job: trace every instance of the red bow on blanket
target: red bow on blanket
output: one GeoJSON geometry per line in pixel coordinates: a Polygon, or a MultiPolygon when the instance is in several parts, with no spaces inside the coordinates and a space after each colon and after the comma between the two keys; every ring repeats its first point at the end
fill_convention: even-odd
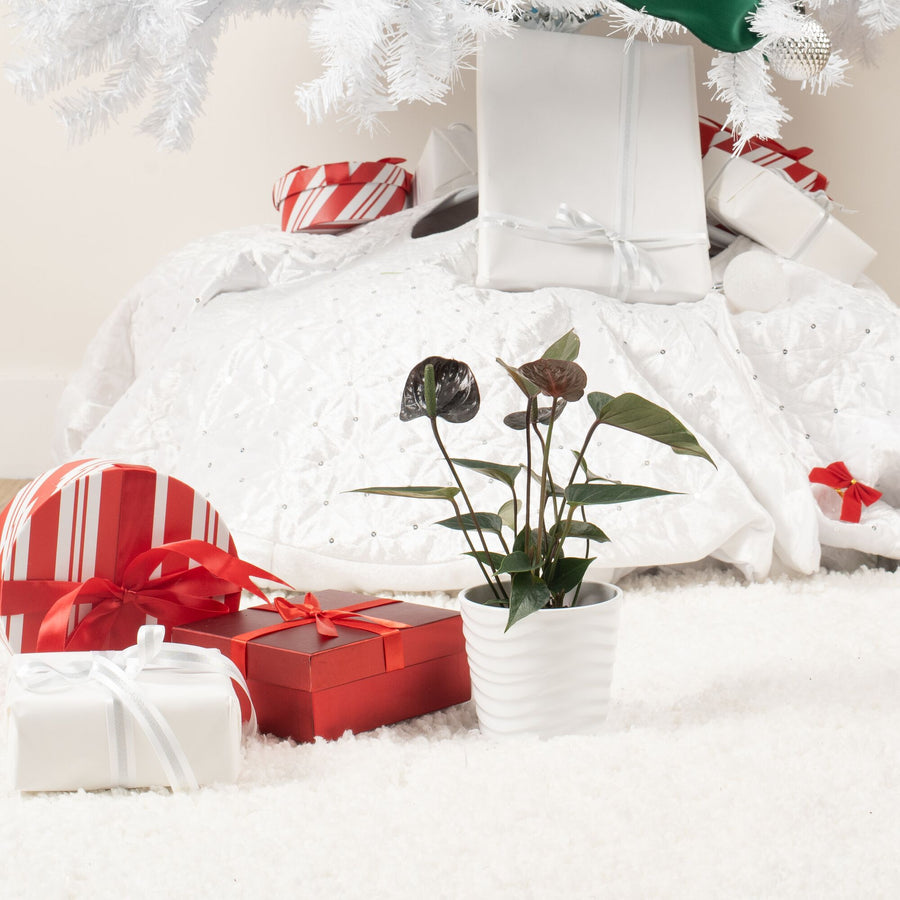
{"type": "Polygon", "coordinates": [[[881,492],[856,480],[842,461],[837,461],[824,468],[820,467],[813,468],[809,474],[809,480],[814,483],[823,484],[836,490],[843,497],[840,517],[841,521],[856,523],[860,521],[862,506],[870,506],[883,496],[881,492]]]}

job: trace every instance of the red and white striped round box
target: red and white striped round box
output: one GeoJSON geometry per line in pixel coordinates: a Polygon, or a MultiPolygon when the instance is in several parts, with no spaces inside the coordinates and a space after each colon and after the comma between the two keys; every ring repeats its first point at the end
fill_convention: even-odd
{"type": "Polygon", "coordinates": [[[288,232],[339,232],[404,209],[412,186],[412,175],[398,165],[405,160],[398,158],[385,158],[374,162],[338,162],[312,167],[300,166],[283,175],[273,186],[273,204],[282,214],[282,230],[288,232]]]}
{"type": "MultiPolygon", "coordinates": [[[[80,460],[46,472],[21,489],[0,514],[0,634],[13,652],[35,652],[40,623],[50,606],[73,587],[96,575],[119,583],[126,565],[138,554],[167,542],[191,539],[205,541],[233,555],[236,549],[226,526],[214,508],[187,485],[147,467],[122,464],[106,460],[80,460]]],[[[135,643],[137,628],[154,621],[138,608],[123,609],[110,632],[108,646],[93,649],[121,649],[135,643]]],[[[91,604],[78,604],[69,620],[69,634],[91,609],[91,604]]],[[[240,591],[218,599],[224,602],[223,612],[238,610],[240,591]]],[[[206,618],[210,613],[199,613],[196,618],[206,618]]],[[[168,574],[163,567],[156,575],[168,574]]]]}
{"type": "MultiPolygon", "coordinates": [[[[827,190],[828,179],[821,173],[801,162],[813,152],[812,148],[805,147],[790,149],[771,139],[751,138],[743,147],[739,155],[746,160],[762,167],[780,170],[793,181],[799,189],[813,193],[827,190]]],[[[722,125],[707,117],[700,116],[701,149],[701,155],[705,156],[709,149],[714,147],[730,154],[734,152],[736,142],[735,135],[722,125]]]]}

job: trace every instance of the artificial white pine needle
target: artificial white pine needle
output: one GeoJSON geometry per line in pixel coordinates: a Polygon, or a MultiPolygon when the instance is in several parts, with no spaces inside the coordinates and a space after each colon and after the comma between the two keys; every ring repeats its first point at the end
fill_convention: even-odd
{"type": "MultiPolygon", "coordinates": [[[[516,14],[532,7],[528,0],[140,0],[7,0],[23,58],[5,68],[7,76],[26,100],[40,100],[67,88],[73,91],[54,103],[73,140],[84,139],[116,122],[123,114],[152,96],[152,107],[139,126],[165,149],[190,147],[193,121],[201,113],[220,35],[233,19],[261,13],[277,12],[309,16],[309,48],[323,59],[322,75],[296,89],[296,101],[312,122],[334,114],[355,118],[363,129],[375,129],[381,113],[411,101],[441,102],[465,68],[470,67],[478,38],[510,29],[516,14]],[[84,84],[100,76],[100,85],[84,84]]],[[[708,82],[730,106],[729,121],[745,139],[755,133],[773,137],[789,115],[774,93],[764,58],[765,47],[796,29],[799,14],[792,0],[762,0],[752,19],[752,28],[764,37],[758,47],[740,54],[720,54],[713,63],[708,82]]],[[[815,14],[830,35],[836,51],[823,72],[805,85],[816,92],[845,82],[847,60],[871,60],[875,39],[900,25],[900,0],[807,0],[804,6],[815,14]]],[[[598,13],[607,17],[613,31],[654,40],[684,30],[678,23],[663,20],[614,0],[548,0],[540,6],[550,12],[587,18],[598,13]]]]}

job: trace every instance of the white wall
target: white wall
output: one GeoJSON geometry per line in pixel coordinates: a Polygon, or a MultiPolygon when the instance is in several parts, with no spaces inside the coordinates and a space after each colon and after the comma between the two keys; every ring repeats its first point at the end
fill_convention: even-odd
{"type": "MultiPolygon", "coordinates": [[[[236,23],[221,41],[204,115],[195,124],[195,143],[189,154],[159,154],[150,139],[133,133],[139,114],[87,143],[70,149],[48,103],[30,106],[17,97],[7,81],[0,81],[0,291],[3,315],[0,331],[0,402],[7,414],[17,397],[19,410],[34,410],[32,417],[17,423],[23,436],[11,454],[12,437],[0,443],[0,477],[29,475],[43,468],[47,419],[58,384],[78,365],[92,334],[120,297],[164,254],[201,235],[256,222],[278,222],[270,198],[272,181],[292,166],[333,160],[403,155],[414,165],[430,128],[460,120],[475,126],[474,73],[468,72],[446,106],[417,105],[384,117],[385,129],[373,136],[358,133],[354,124],[332,120],[321,126],[309,126],[293,102],[293,86],[318,74],[318,57],[307,45],[304,20],[262,16],[236,23]],[[44,402],[31,402],[21,389],[22,379],[33,379],[44,402]]],[[[796,118],[785,129],[785,143],[815,145],[814,164],[831,177],[834,197],[860,212],[849,221],[854,229],[882,253],[869,273],[900,299],[900,260],[892,247],[894,209],[900,193],[892,149],[899,144],[893,91],[900,75],[900,33],[886,40],[883,70],[852,72],[856,87],[832,92],[826,99],[801,95],[788,83],[778,85],[796,118]]],[[[0,61],[16,59],[8,28],[0,30],[0,61]]],[[[700,87],[701,110],[721,119],[725,112],[710,102],[708,89],[700,87]]],[[[709,49],[697,46],[698,74],[704,80],[709,49]]]]}

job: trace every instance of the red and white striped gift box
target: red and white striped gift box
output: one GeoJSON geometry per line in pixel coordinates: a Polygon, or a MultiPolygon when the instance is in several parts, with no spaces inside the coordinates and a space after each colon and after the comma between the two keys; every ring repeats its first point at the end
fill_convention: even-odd
{"type": "MultiPolygon", "coordinates": [[[[799,189],[812,193],[816,193],[827,190],[828,182],[826,176],[801,162],[813,152],[812,148],[805,147],[790,149],[771,139],[751,138],[739,152],[741,157],[759,166],[781,171],[792,180],[799,189]]],[[[707,152],[714,147],[733,155],[736,140],[733,133],[708,117],[700,116],[701,155],[706,156],[707,152]]]]}
{"type": "Polygon", "coordinates": [[[273,204],[282,212],[282,230],[288,232],[339,232],[404,209],[412,186],[412,175],[398,165],[403,158],[385,158],[374,162],[338,162],[312,167],[300,166],[283,175],[273,186],[273,204]]]}
{"type": "MultiPolygon", "coordinates": [[[[206,542],[234,556],[235,548],[227,527],[213,507],[186,484],[148,468],[102,460],[85,460],[68,463],[46,473],[26,485],[0,514],[0,634],[13,652],[35,652],[40,626],[49,608],[62,596],[95,575],[120,584],[124,568],[140,553],[169,542],[192,539],[206,542]]],[[[107,646],[90,649],[122,649],[135,643],[138,627],[156,621],[135,605],[118,611],[104,641],[107,646]]],[[[71,608],[69,635],[92,609],[92,603],[80,603],[71,608]]],[[[222,613],[238,609],[241,592],[237,591],[214,599],[222,602],[222,613]]],[[[164,577],[169,569],[186,567],[183,558],[176,567],[174,561],[163,562],[152,575],[164,577]]],[[[194,619],[207,618],[211,612],[198,612],[194,619]]]]}

